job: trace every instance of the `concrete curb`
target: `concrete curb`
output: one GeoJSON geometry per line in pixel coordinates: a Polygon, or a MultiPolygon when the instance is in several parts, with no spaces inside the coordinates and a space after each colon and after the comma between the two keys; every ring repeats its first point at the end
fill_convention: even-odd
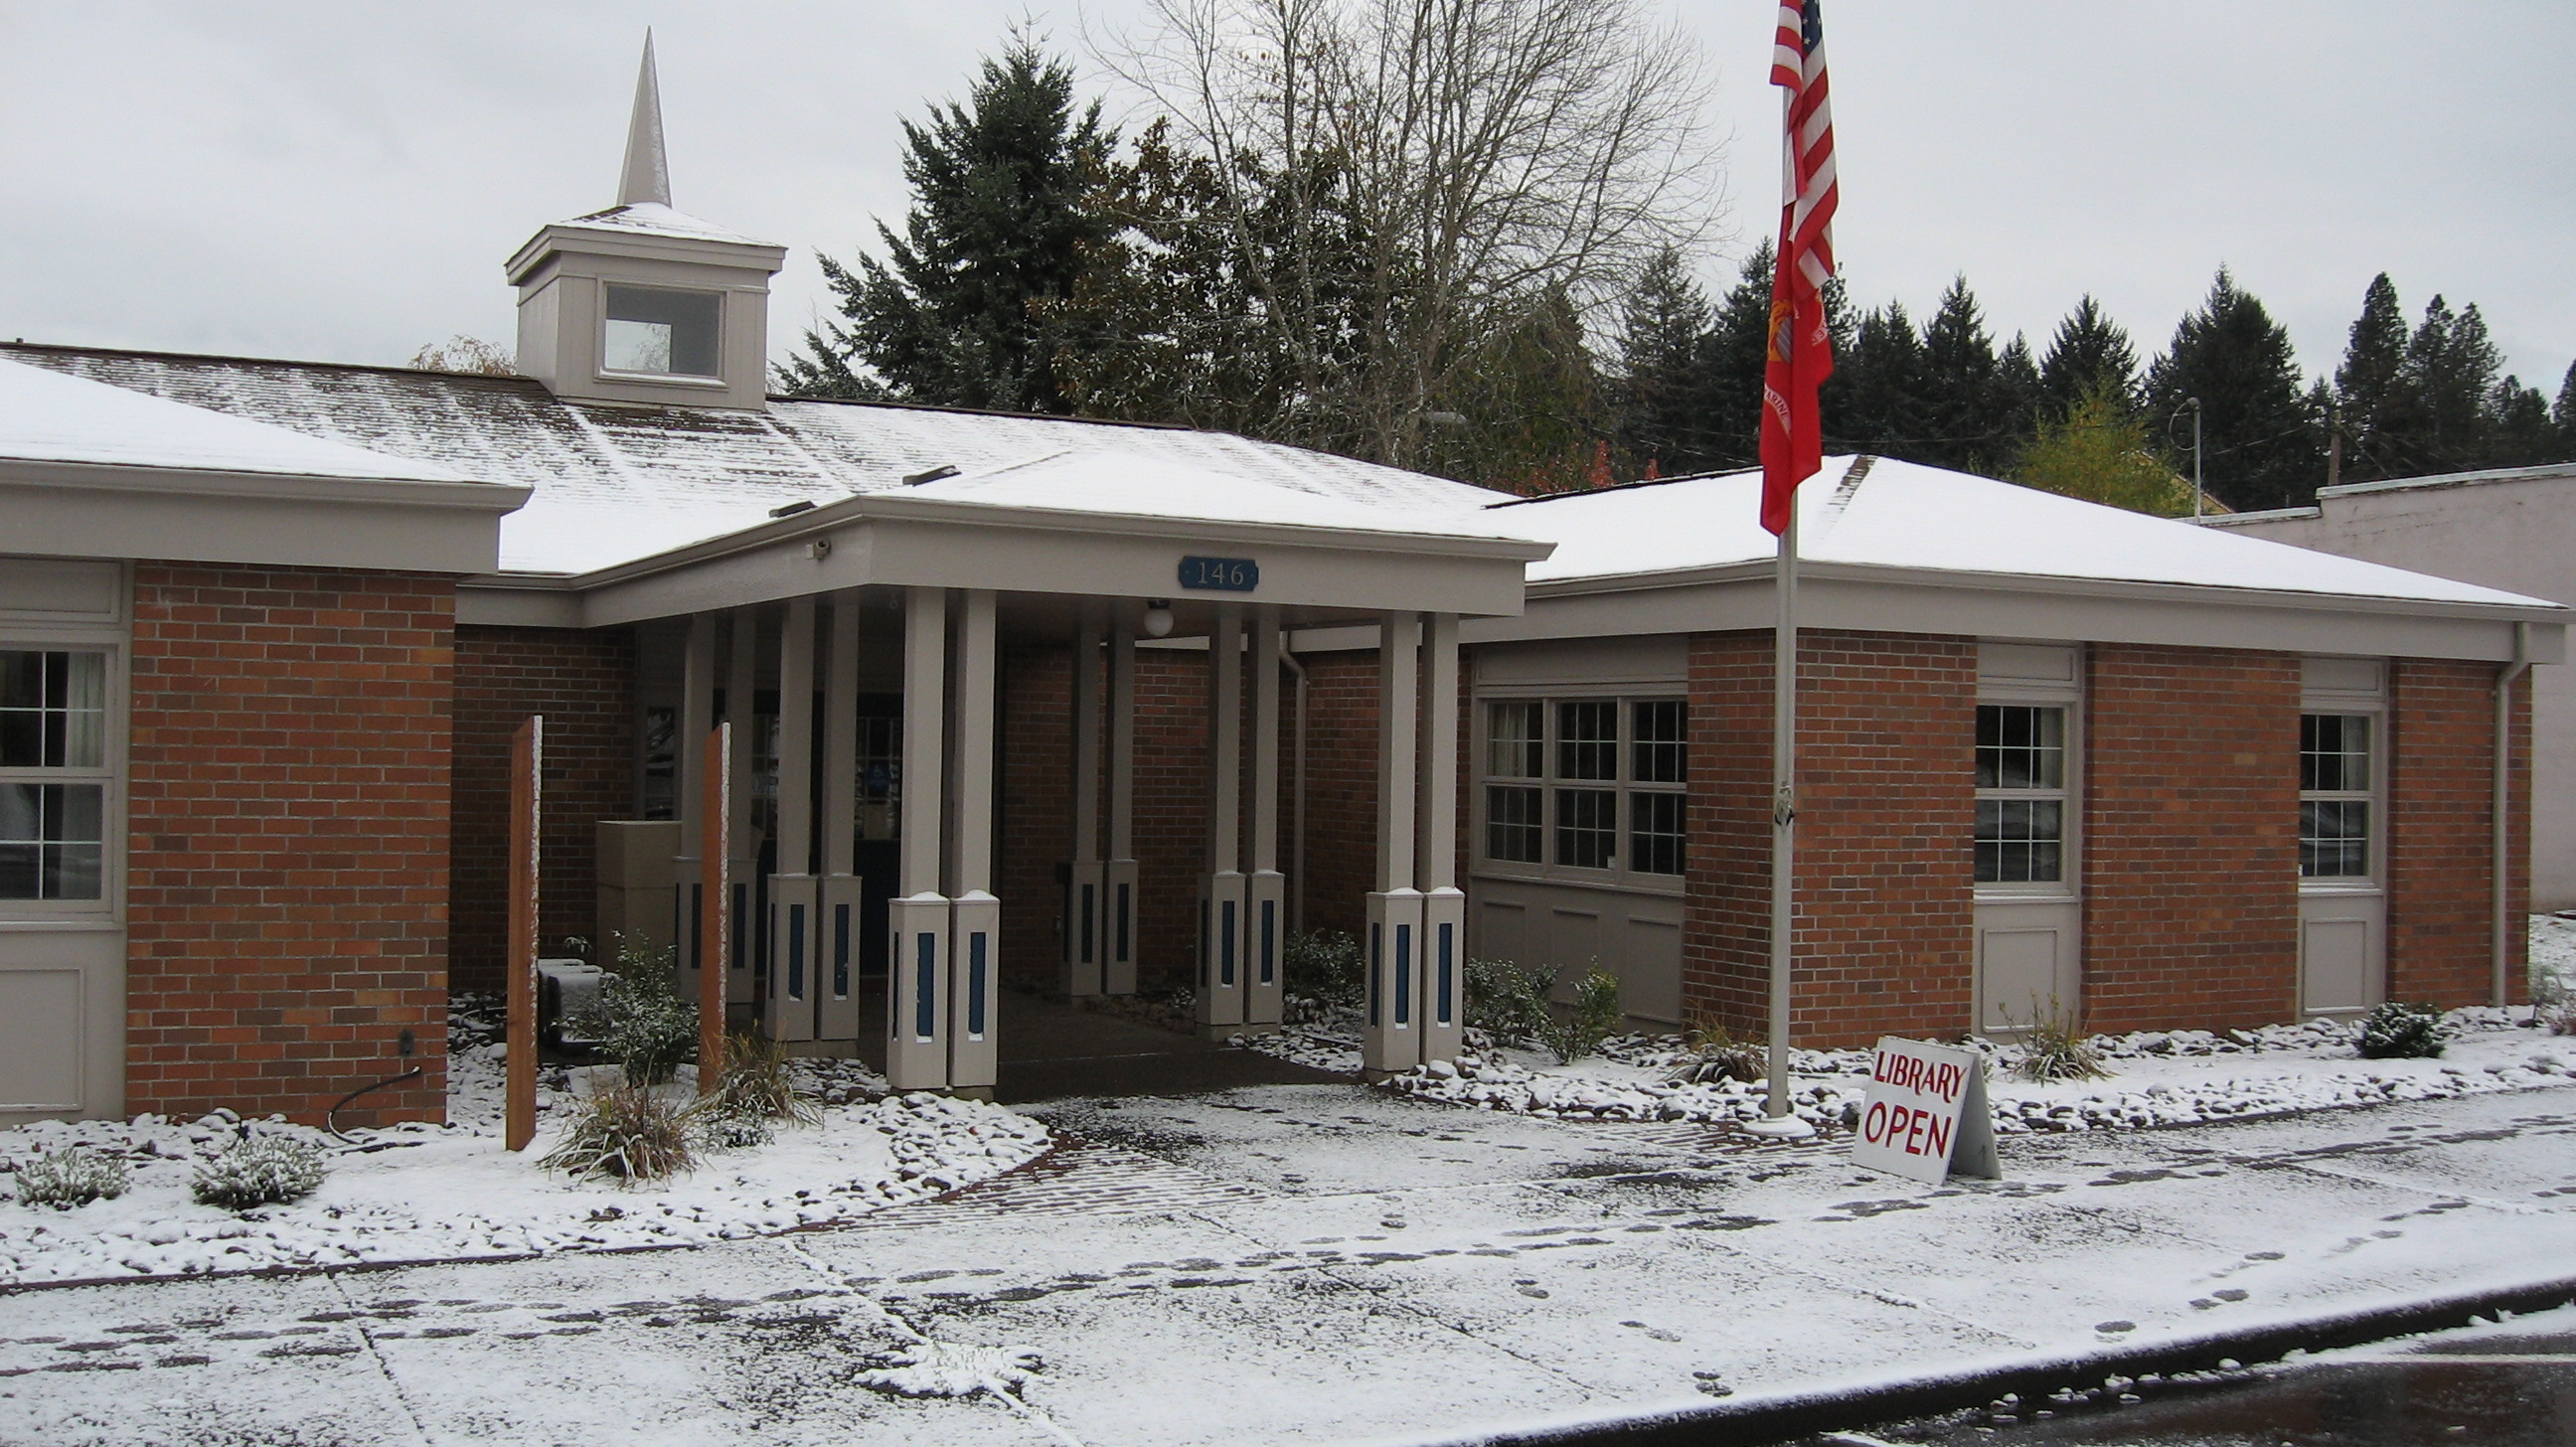
{"type": "Polygon", "coordinates": [[[2100,1351],[2058,1353],[1990,1361],[1967,1368],[1856,1386],[1799,1390],[1699,1408],[1430,1441],[1453,1447],[1575,1447],[1581,1444],[1670,1444],[1674,1447],[1763,1447],[1817,1432],[1866,1428],[1873,1424],[1979,1407],[2009,1393],[2033,1403],[2060,1389],[2094,1387],[2113,1375],[2134,1377],[2223,1370],[2223,1361],[2246,1365],[2278,1361],[2293,1351],[2323,1351],[2468,1325],[2473,1317],[2531,1313],[2576,1304],[2576,1276],[2329,1313],[2100,1351]]]}

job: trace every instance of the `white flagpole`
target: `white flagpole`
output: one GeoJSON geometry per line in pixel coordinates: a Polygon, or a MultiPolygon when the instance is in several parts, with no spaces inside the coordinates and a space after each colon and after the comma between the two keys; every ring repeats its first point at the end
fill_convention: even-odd
{"type": "Polygon", "coordinates": [[[1792,492],[1788,524],[1780,534],[1775,575],[1774,768],[1770,932],[1767,1118],[1776,1122],[1793,1122],[1789,1105],[1789,1061],[1792,994],[1796,788],[1795,768],[1797,657],[1797,542],[1796,497],[1792,492]]]}

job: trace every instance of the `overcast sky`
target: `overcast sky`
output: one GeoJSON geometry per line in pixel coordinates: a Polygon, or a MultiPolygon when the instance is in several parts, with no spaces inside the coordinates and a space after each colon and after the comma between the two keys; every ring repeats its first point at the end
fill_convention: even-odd
{"type": "MultiPolygon", "coordinates": [[[[1143,0],[742,3],[248,3],[0,0],[0,337],[389,364],[457,331],[509,344],[515,327],[500,264],[538,225],[611,203],[642,29],[654,25],[679,208],[793,249],[773,307],[773,351],[784,353],[825,298],[815,253],[846,255],[904,205],[896,120],[955,94],[1014,17],[1029,13],[1091,75],[1084,35],[1138,16],[1143,0]]],[[[1831,0],[1828,16],[1843,194],[1837,247],[1857,301],[1904,300],[1920,316],[1953,273],[1966,272],[1999,334],[2045,332],[2088,289],[2152,351],[2224,262],[2289,325],[2311,372],[2332,367],[2368,279],[2389,270],[2411,317],[2434,292],[2482,306],[2511,369],[2554,396],[2576,350],[2576,85],[2576,8],[2558,0],[2503,0],[2474,8],[2355,0],[2270,3],[1926,3],[1922,0],[1831,0]]],[[[1740,236],[1767,230],[1776,201],[1776,94],[1763,84],[1773,6],[1765,0],[1649,0],[1677,14],[1706,47],[1740,236]]]]}

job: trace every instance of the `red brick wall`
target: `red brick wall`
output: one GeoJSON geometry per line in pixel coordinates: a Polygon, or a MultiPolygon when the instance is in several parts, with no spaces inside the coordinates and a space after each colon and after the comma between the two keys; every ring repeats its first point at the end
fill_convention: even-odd
{"type": "MultiPolygon", "coordinates": [[[[1806,1048],[1865,1044],[1886,1033],[1945,1035],[1969,1028],[1974,984],[1970,854],[1976,654],[1971,639],[1809,631],[1801,637],[1797,945],[1793,1039],[1806,1048]]],[[[1719,634],[1694,638],[1690,662],[1691,774],[1689,885],[1684,917],[1684,1008],[1748,1033],[1767,1029],[1770,846],[1771,640],[1767,634],[1719,634]]]]}
{"type": "Polygon", "coordinates": [[[997,885],[1002,911],[1002,974],[1008,980],[1053,992],[1061,988],[1059,925],[1062,895],[1055,868],[1072,857],[1071,780],[1071,650],[1061,646],[1010,645],[1001,656],[1001,751],[996,783],[999,801],[997,885]]]}
{"type": "Polygon", "coordinates": [[[2182,1026],[2214,1030],[2293,1019],[2297,1004],[2297,874],[2299,658],[2277,653],[2099,644],[2090,647],[2085,726],[2085,1024],[2098,1032],[2182,1026]]]}
{"type": "MultiPolygon", "coordinates": [[[[2388,994],[2391,999],[2457,1006],[2485,1003],[2491,996],[2491,886],[2495,663],[2398,659],[2390,671],[2391,766],[2386,788],[2389,807],[2388,994]]],[[[2509,920],[2519,921],[2528,913],[2530,796],[2530,691],[2527,677],[2516,685],[2510,734],[2509,920]]],[[[2527,1000],[2526,930],[2507,929],[2509,998],[2527,1000]]]]}
{"type": "Polygon", "coordinates": [[[568,936],[596,941],[596,822],[635,817],[635,648],[631,629],[534,629],[467,625],[456,628],[451,984],[460,989],[499,990],[504,983],[510,746],[515,732],[532,713],[545,716],[541,808],[540,953],[569,955],[568,936]]]}
{"type": "MultiPolygon", "coordinates": [[[[1339,930],[1358,937],[1365,931],[1366,895],[1375,888],[1377,784],[1380,717],[1378,652],[1373,650],[1301,655],[1308,677],[1306,825],[1304,923],[1306,930],[1339,930]]],[[[1283,788],[1294,784],[1283,762],[1283,788]]],[[[1282,741],[1293,740],[1293,717],[1282,741]]],[[[1293,711],[1293,685],[1286,702],[1293,711]]]]}
{"type": "Polygon", "coordinates": [[[327,569],[251,569],[144,562],[136,570],[131,699],[127,1109],[186,1116],[220,1107],[311,1121],[353,1088],[420,1064],[424,1078],[371,1096],[344,1121],[443,1118],[454,593],[452,580],[327,569]],[[397,1035],[408,1027],[417,1043],[409,1061],[398,1058],[397,1035]]]}

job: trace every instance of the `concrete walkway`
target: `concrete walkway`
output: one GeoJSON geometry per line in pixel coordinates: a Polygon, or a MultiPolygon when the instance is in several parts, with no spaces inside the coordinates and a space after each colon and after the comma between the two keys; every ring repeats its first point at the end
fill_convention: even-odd
{"type": "Polygon", "coordinates": [[[0,1297],[0,1443],[1215,1443],[1432,1439],[1868,1380],[2035,1352],[2127,1344],[2339,1306],[2557,1275],[2576,1257],[2576,1094],[2547,1090],[2226,1127],[2007,1141],[2005,1183],[1928,1190],[1851,1169],[1831,1147],[1750,1147],[1700,1128],[1563,1124],[1433,1106],[1340,1085],[1287,1085],[1194,1098],[1066,1101],[1036,1110],[1074,1142],[1027,1171],[851,1229],[695,1250],[261,1279],[28,1291],[0,1297]],[[865,1376],[909,1359],[1006,1389],[960,1397],[886,1395],[865,1376]]]}

